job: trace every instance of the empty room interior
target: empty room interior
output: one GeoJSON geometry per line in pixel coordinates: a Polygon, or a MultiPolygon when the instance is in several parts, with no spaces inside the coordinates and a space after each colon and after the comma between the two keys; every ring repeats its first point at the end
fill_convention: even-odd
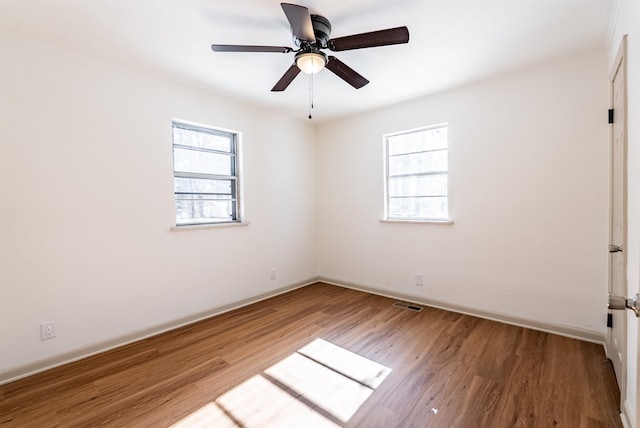
{"type": "Polygon", "coordinates": [[[0,0],[0,427],[504,427],[539,426],[640,428],[638,296],[640,289],[640,2],[635,0],[321,1],[122,0],[0,0]]]}

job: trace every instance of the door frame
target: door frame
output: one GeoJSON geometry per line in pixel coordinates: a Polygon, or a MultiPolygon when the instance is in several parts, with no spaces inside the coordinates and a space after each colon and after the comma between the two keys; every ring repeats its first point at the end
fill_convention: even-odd
{"type": "MultiPolygon", "coordinates": [[[[622,244],[624,250],[621,254],[623,258],[622,265],[623,292],[626,297],[628,293],[627,262],[627,193],[628,189],[627,174],[628,140],[627,111],[627,37],[625,34],[622,39],[609,74],[610,104],[612,109],[614,104],[614,79],[618,72],[623,73],[624,82],[623,87],[623,115],[619,118],[623,120],[622,163],[622,184],[623,188],[622,201],[622,221],[623,225],[622,244]]],[[[628,423],[632,415],[625,414],[625,407],[627,387],[627,368],[628,364],[627,345],[628,338],[627,319],[628,314],[624,310],[622,318],[624,322],[622,324],[624,343],[618,345],[622,356],[620,375],[621,379],[617,379],[620,390],[620,408],[622,421],[628,423]]],[[[610,167],[609,179],[610,183],[609,207],[610,211],[609,228],[609,244],[614,244],[611,240],[612,235],[613,213],[613,169],[614,156],[613,155],[614,127],[610,125],[609,138],[610,151],[609,155],[610,167]]],[[[607,328],[605,350],[607,357],[611,358],[613,337],[611,328],[607,328]]],[[[608,290],[611,291],[612,268],[611,256],[609,256],[609,273],[608,290]]]]}

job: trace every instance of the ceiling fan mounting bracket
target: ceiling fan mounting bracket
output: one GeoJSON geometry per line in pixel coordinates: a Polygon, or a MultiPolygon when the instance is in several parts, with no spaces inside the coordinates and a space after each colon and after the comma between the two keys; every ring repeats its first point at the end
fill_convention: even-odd
{"type": "Polygon", "coordinates": [[[316,37],[316,45],[320,48],[326,48],[331,32],[331,26],[330,21],[326,18],[320,15],[311,14],[311,19],[314,30],[314,33],[316,37]]]}
{"type": "Polygon", "coordinates": [[[311,21],[315,37],[315,41],[307,41],[298,39],[294,34],[293,39],[295,45],[302,50],[311,49],[323,49],[327,48],[332,28],[330,22],[327,18],[320,15],[310,14],[311,21]]]}

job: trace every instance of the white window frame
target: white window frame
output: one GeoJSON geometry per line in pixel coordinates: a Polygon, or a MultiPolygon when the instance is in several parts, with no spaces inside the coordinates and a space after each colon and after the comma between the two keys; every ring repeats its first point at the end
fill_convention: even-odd
{"type": "MultiPolygon", "coordinates": [[[[415,216],[399,217],[394,217],[390,216],[390,203],[389,178],[394,176],[389,176],[389,161],[390,157],[388,144],[389,138],[409,134],[428,131],[441,128],[447,128],[447,135],[449,130],[448,122],[393,133],[385,134],[383,138],[384,168],[384,218],[380,221],[394,223],[429,223],[450,224],[454,223],[451,217],[450,202],[450,190],[448,184],[446,194],[441,196],[447,198],[447,212],[445,216],[441,217],[419,217],[415,216]]],[[[446,175],[449,182],[449,164],[446,171],[438,170],[439,171],[432,170],[414,174],[407,174],[406,176],[446,175]]],[[[448,134],[447,137],[447,145],[446,149],[436,149],[439,150],[446,150],[448,155],[450,147],[448,134]]],[[[419,154],[436,150],[426,150],[423,152],[417,152],[413,154],[419,154]]]]}
{"type": "MultiPolygon", "coordinates": [[[[231,163],[231,175],[222,175],[188,171],[177,171],[175,165],[175,154],[174,158],[174,204],[175,226],[174,230],[201,227],[244,225],[243,216],[241,184],[241,133],[235,131],[181,120],[172,119],[172,153],[178,148],[229,156],[231,163]],[[232,211],[231,218],[223,220],[210,219],[209,221],[198,221],[192,218],[189,222],[179,221],[177,208],[178,194],[184,194],[184,192],[177,192],[175,188],[175,178],[199,178],[211,180],[231,180],[231,195],[232,211]],[[230,152],[219,151],[211,149],[187,146],[176,144],[174,140],[174,128],[179,128],[199,132],[230,137],[231,145],[230,152]]],[[[208,193],[194,192],[193,195],[205,195],[208,193]]]]}

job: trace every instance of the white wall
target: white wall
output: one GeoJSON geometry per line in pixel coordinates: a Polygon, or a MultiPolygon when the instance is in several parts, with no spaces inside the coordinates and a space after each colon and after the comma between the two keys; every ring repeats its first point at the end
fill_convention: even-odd
{"type": "Polygon", "coordinates": [[[607,57],[602,54],[541,68],[324,124],[317,129],[318,149],[318,238],[319,275],[337,282],[372,287],[386,294],[409,294],[429,300],[528,321],[559,325],[603,339],[605,328],[605,301],[607,278],[608,167],[608,127],[605,116],[608,103],[607,80],[607,57]],[[450,204],[454,225],[383,223],[383,134],[444,122],[449,122],[450,150],[450,204]],[[414,273],[424,274],[424,287],[414,286],[414,273]],[[515,289],[513,299],[508,289],[515,289]]]}
{"type": "MultiPolygon", "coordinates": [[[[614,10],[614,25],[608,48],[610,69],[618,51],[623,35],[628,34],[627,70],[628,86],[628,204],[627,216],[628,222],[627,245],[627,266],[628,297],[640,292],[640,119],[640,1],[617,1],[614,10]]],[[[638,319],[628,310],[627,318],[628,322],[627,365],[627,394],[626,401],[623,405],[625,413],[630,419],[629,423],[634,427],[640,427],[640,409],[638,391],[640,384],[638,373],[639,348],[638,339],[638,319]]]]}
{"type": "Polygon", "coordinates": [[[85,347],[249,297],[316,278],[315,153],[312,130],[307,124],[185,87],[104,63],[3,38],[1,47],[0,224],[0,373],[85,347]],[[242,131],[244,147],[244,185],[248,226],[190,231],[169,231],[174,222],[171,134],[172,117],[242,131]],[[40,342],[39,323],[51,320],[57,321],[57,339],[40,342]],[[278,268],[278,278],[271,282],[268,269],[278,268]]]}
{"type": "Polygon", "coordinates": [[[536,322],[544,322],[600,335],[604,332],[608,198],[608,128],[603,119],[608,102],[606,55],[598,55],[505,77],[315,127],[220,97],[97,61],[5,39],[1,44],[0,202],[0,379],[5,372],[207,310],[321,276],[386,291],[407,294],[536,322]],[[173,232],[171,125],[172,117],[243,131],[246,211],[250,226],[173,232]],[[451,203],[454,225],[380,224],[383,213],[382,134],[442,122],[450,123],[451,203]],[[38,329],[41,321],[57,321],[57,339],[41,342],[38,329]],[[424,274],[424,288],[413,286],[413,273],[424,274]],[[278,268],[278,280],[269,281],[269,268],[278,268]]]}

